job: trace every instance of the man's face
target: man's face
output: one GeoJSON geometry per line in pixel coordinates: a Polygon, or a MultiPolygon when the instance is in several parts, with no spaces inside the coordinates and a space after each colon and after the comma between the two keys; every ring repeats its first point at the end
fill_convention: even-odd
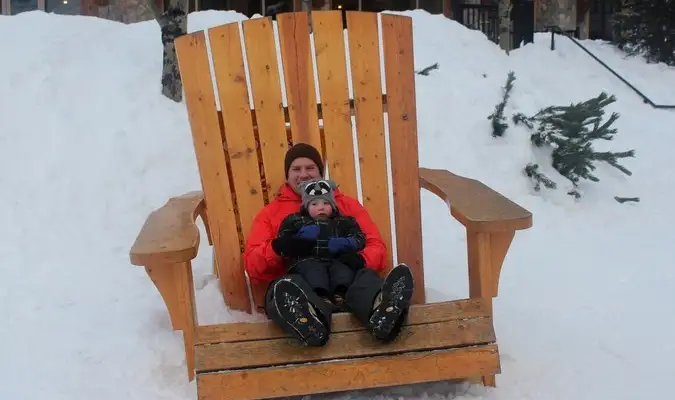
{"type": "Polygon", "coordinates": [[[300,187],[302,183],[315,179],[321,178],[318,167],[310,158],[301,157],[294,160],[291,164],[288,173],[287,183],[298,193],[300,193],[300,187]]]}

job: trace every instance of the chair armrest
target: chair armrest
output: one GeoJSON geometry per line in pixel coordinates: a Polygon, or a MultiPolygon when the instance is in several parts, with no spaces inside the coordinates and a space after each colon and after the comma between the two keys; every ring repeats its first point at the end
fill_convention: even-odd
{"type": "Polygon", "coordinates": [[[130,259],[132,264],[142,266],[161,264],[186,262],[196,258],[199,245],[199,230],[195,222],[196,217],[202,212],[205,205],[202,191],[195,191],[176,197],[170,198],[166,204],[149,215],[138,235],[130,251],[130,259]]]}
{"type": "Polygon", "coordinates": [[[419,168],[419,175],[422,188],[430,191],[438,196],[448,204],[451,215],[464,225],[467,229],[478,232],[487,232],[510,231],[526,229],[532,226],[532,213],[480,182],[476,180],[456,175],[446,170],[419,168]]]}

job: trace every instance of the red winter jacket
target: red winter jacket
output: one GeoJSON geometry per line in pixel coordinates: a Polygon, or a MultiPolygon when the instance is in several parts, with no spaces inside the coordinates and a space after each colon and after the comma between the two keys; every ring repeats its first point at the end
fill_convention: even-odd
{"type": "MultiPolygon", "coordinates": [[[[285,260],[274,252],[271,245],[271,241],[276,238],[279,227],[283,219],[288,215],[299,211],[301,206],[301,197],[286,182],[281,188],[277,197],[273,200],[256,215],[248,238],[247,238],[244,255],[244,267],[250,279],[259,282],[268,282],[285,274],[287,269],[285,260]]],[[[365,208],[355,199],[341,193],[336,189],[335,198],[338,209],[342,215],[351,216],[355,218],[366,236],[366,247],[359,253],[364,257],[367,267],[379,272],[385,267],[387,260],[387,253],[386,246],[380,235],[377,227],[370,217],[365,208]]]]}

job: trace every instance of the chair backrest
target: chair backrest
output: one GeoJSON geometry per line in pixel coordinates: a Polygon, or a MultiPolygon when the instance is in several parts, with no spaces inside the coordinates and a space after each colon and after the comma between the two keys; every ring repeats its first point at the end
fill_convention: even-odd
{"type": "MultiPolygon", "coordinates": [[[[181,77],[207,209],[207,220],[226,303],[233,309],[249,310],[247,283],[241,260],[241,253],[254,217],[284,182],[283,159],[289,146],[297,142],[309,143],[322,150],[329,176],[338,183],[341,191],[360,200],[377,224],[389,250],[389,261],[405,262],[413,269],[419,289],[423,290],[419,171],[412,34],[412,21],[410,17],[368,12],[346,11],[346,33],[342,11],[312,11],[312,33],[307,12],[277,13],[276,23],[269,18],[260,18],[226,24],[180,37],[176,42],[181,77]]],[[[254,303],[260,305],[262,288],[253,288],[254,303]]]]}

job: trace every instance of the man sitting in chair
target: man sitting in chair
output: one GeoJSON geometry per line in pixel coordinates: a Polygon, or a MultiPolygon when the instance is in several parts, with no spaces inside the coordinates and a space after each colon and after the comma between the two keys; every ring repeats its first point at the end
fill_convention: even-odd
{"type": "MultiPolygon", "coordinates": [[[[323,161],[317,149],[305,143],[298,143],[288,150],[285,159],[286,181],[275,198],[256,215],[246,245],[244,255],[244,266],[251,280],[259,282],[269,282],[264,305],[266,315],[285,331],[297,338],[302,344],[312,346],[324,346],[330,337],[332,312],[331,307],[317,295],[301,276],[288,272],[288,260],[309,254],[316,246],[316,239],[306,238],[301,236],[277,237],[280,224],[287,216],[300,210],[302,203],[300,189],[305,182],[324,177],[323,161]]],[[[366,236],[366,246],[359,252],[344,253],[339,256],[340,261],[354,270],[355,278],[345,295],[344,306],[378,339],[386,343],[396,338],[407,315],[414,285],[412,273],[406,264],[398,264],[383,281],[377,273],[384,269],[387,256],[386,246],[369,214],[359,202],[336,189],[334,193],[336,205],[341,215],[354,217],[366,236]]]]}

